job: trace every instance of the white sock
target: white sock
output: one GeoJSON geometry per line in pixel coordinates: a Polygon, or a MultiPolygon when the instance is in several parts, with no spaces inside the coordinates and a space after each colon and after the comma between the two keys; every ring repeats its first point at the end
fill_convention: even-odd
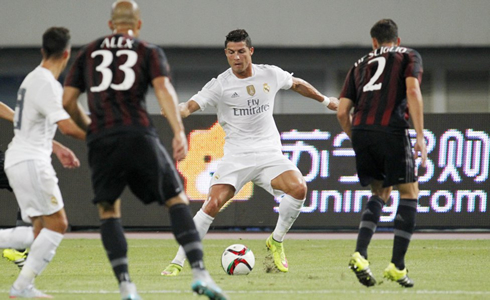
{"type": "Polygon", "coordinates": [[[25,289],[28,285],[34,281],[34,278],[40,275],[54,256],[57,248],[63,239],[63,235],[54,231],[45,228],[42,229],[37,237],[31,245],[30,251],[24,266],[17,279],[14,283],[14,288],[20,290],[25,289]]]}
{"type": "MultiPolygon", "coordinates": [[[[201,209],[196,213],[196,214],[193,219],[200,238],[202,240],[208,231],[209,230],[210,226],[214,220],[214,218],[208,215],[201,209]]],[[[177,253],[175,257],[172,261],[172,263],[177,264],[181,266],[183,266],[186,259],[186,255],[184,249],[180,246],[177,253]]]]}
{"type": "Polygon", "coordinates": [[[22,249],[29,248],[33,242],[34,238],[33,227],[29,226],[30,227],[20,226],[22,227],[17,227],[1,230],[0,231],[0,248],[5,248],[22,249]]]}
{"type": "Polygon", "coordinates": [[[306,199],[300,200],[296,199],[291,196],[286,194],[282,199],[279,205],[279,215],[277,223],[275,228],[273,232],[273,239],[279,242],[283,241],[286,234],[289,230],[299,215],[302,207],[306,199]]]}

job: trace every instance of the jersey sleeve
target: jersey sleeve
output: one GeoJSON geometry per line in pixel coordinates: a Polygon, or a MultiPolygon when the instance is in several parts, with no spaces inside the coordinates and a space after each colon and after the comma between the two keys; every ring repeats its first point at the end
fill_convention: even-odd
{"type": "Polygon", "coordinates": [[[84,77],[85,54],[85,48],[80,50],[78,54],[65,79],[64,84],[65,86],[74,87],[78,89],[82,92],[84,92],[86,88],[84,77]]]}
{"type": "Polygon", "coordinates": [[[214,107],[216,107],[218,103],[222,93],[222,89],[220,84],[216,78],[211,79],[198,93],[191,97],[191,99],[197,102],[201,109],[201,110],[205,110],[208,105],[214,107]]]}
{"type": "Polygon", "coordinates": [[[271,66],[272,69],[276,75],[277,80],[278,88],[281,89],[287,90],[291,88],[293,83],[293,77],[291,73],[287,72],[276,66],[271,66]]]}
{"type": "Polygon", "coordinates": [[[164,52],[160,47],[156,46],[150,48],[149,57],[149,73],[152,80],[158,77],[164,76],[169,77],[170,75],[170,67],[168,61],[164,52]]]}
{"type": "Polygon", "coordinates": [[[43,85],[39,91],[39,98],[42,103],[37,103],[37,110],[46,117],[47,122],[50,124],[54,124],[61,120],[68,119],[71,117],[68,114],[64,109],[62,105],[62,89],[61,85],[49,84],[50,83],[43,85]]]}
{"type": "Polygon", "coordinates": [[[414,77],[418,79],[419,83],[422,83],[422,76],[423,72],[422,59],[420,55],[417,51],[413,50],[408,53],[408,63],[404,73],[405,78],[410,77],[414,77]]]}
{"type": "Polygon", "coordinates": [[[357,96],[354,75],[355,67],[352,67],[349,71],[347,75],[340,95],[339,98],[347,98],[353,101],[353,102],[356,100],[357,96]]]}

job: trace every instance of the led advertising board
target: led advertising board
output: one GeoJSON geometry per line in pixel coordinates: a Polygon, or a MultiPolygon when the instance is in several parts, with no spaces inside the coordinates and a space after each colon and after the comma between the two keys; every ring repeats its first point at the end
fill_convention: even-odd
{"type": "MultiPolygon", "coordinates": [[[[490,228],[490,214],[487,209],[487,197],[490,187],[488,178],[490,145],[489,132],[490,116],[486,114],[460,114],[438,115],[425,115],[425,135],[428,152],[427,168],[418,167],[420,190],[418,204],[417,227],[439,229],[470,228],[490,228]]],[[[295,228],[314,229],[355,229],[358,225],[363,207],[370,195],[369,189],[361,187],[356,174],[354,156],[350,141],[342,131],[334,115],[276,115],[275,120],[281,136],[283,153],[298,166],[307,181],[308,191],[302,213],[295,223],[295,228]]],[[[223,154],[224,132],[216,121],[216,116],[192,116],[185,120],[189,143],[189,156],[177,165],[184,179],[187,193],[192,202],[201,202],[206,199],[211,177],[223,154]]],[[[259,187],[249,183],[235,197],[233,201],[216,219],[213,225],[220,227],[273,227],[277,219],[277,210],[279,201],[259,187]]],[[[379,227],[392,227],[399,200],[399,195],[395,188],[391,201],[384,207],[379,227]]],[[[414,143],[414,131],[410,129],[410,135],[414,143]]]]}

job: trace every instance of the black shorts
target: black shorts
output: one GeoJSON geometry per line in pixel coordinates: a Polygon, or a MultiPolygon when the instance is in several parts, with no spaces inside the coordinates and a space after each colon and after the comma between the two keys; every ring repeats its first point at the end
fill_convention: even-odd
{"type": "Polygon", "coordinates": [[[1,150],[0,152],[0,189],[6,189],[10,191],[12,191],[12,190],[9,183],[8,178],[4,170],[4,167],[5,155],[1,150]]]}
{"type": "Polygon", "coordinates": [[[162,204],[167,200],[176,196],[183,191],[183,187],[172,160],[157,137],[149,135],[137,134],[118,134],[97,139],[88,144],[88,152],[89,162],[92,174],[92,184],[95,196],[93,203],[107,202],[112,203],[119,198],[126,186],[145,204],[156,202],[162,204]]]}
{"type": "Polygon", "coordinates": [[[360,182],[362,186],[366,186],[370,184],[373,179],[383,182],[383,187],[393,186],[398,184],[416,182],[417,180],[415,169],[415,162],[412,152],[412,148],[408,134],[394,134],[380,131],[352,130],[352,145],[356,155],[356,166],[360,182]]]}

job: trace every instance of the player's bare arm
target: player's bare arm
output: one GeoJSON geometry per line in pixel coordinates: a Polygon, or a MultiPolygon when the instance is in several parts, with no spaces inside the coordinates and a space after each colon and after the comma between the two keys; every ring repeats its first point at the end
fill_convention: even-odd
{"type": "Polygon", "coordinates": [[[406,91],[410,117],[411,117],[416,134],[416,142],[414,146],[414,157],[415,159],[419,157],[422,159],[421,164],[424,168],[426,166],[427,152],[426,145],[423,132],[424,125],[423,110],[423,100],[418,79],[414,77],[406,77],[406,91]]]}
{"type": "Polygon", "coordinates": [[[4,119],[8,121],[13,122],[14,116],[14,112],[10,107],[6,105],[2,102],[0,102],[0,118],[4,119]]]}
{"type": "Polygon", "coordinates": [[[337,115],[338,120],[342,128],[347,135],[351,138],[352,129],[352,119],[351,110],[353,106],[353,102],[350,99],[346,98],[341,98],[338,106],[337,115]]]}
{"type": "Polygon", "coordinates": [[[200,108],[199,104],[195,101],[191,99],[184,103],[180,103],[179,106],[181,117],[184,118],[188,117],[191,114],[195,112],[200,109],[200,108]]]}
{"type": "Polygon", "coordinates": [[[66,86],[63,93],[63,105],[65,110],[66,110],[78,127],[79,127],[86,132],[90,124],[91,120],[80,105],[77,100],[81,92],[78,88],[66,86]]]}
{"type": "Polygon", "coordinates": [[[56,155],[63,167],[72,169],[73,168],[77,168],[80,166],[80,162],[76,155],[70,149],[58,142],[53,140],[53,153],[56,155]]]}
{"type": "Polygon", "coordinates": [[[62,134],[81,140],[85,140],[86,138],[86,132],[79,128],[71,118],[67,119],[61,120],[57,122],[58,128],[61,132],[62,134]]]}
{"type": "Polygon", "coordinates": [[[329,102],[327,108],[334,111],[337,110],[339,102],[337,98],[333,97],[327,97],[322,94],[313,86],[308,82],[300,78],[293,77],[293,83],[290,89],[304,96],[313,99],[321,103],[328,100],[325,99],[328,98],[329,102]]]}
{"type": "Polygon", "coordinates": [[[174,135],[172,146],[173,146],[173,158],[177,161],[184,159],[187,154],[188,146],[180,111],[179,112],[177,96],[175,90],[168,77],[164,76],[156,77],[152,82],[156,96],[162,112],[166,117],[173,131],[174,135]]]}
{"type": "MultiPolygon", "coordinates": [[[[200,107],[194,100],[191,99],[186,102],[180,103],[178,105],[178,109],[180,113],[181,118],[186,118],[190,115],[201,108],[200,107]]],[[[162,108],[161,113],[164,116],[166,116],[162,108]]]]}

